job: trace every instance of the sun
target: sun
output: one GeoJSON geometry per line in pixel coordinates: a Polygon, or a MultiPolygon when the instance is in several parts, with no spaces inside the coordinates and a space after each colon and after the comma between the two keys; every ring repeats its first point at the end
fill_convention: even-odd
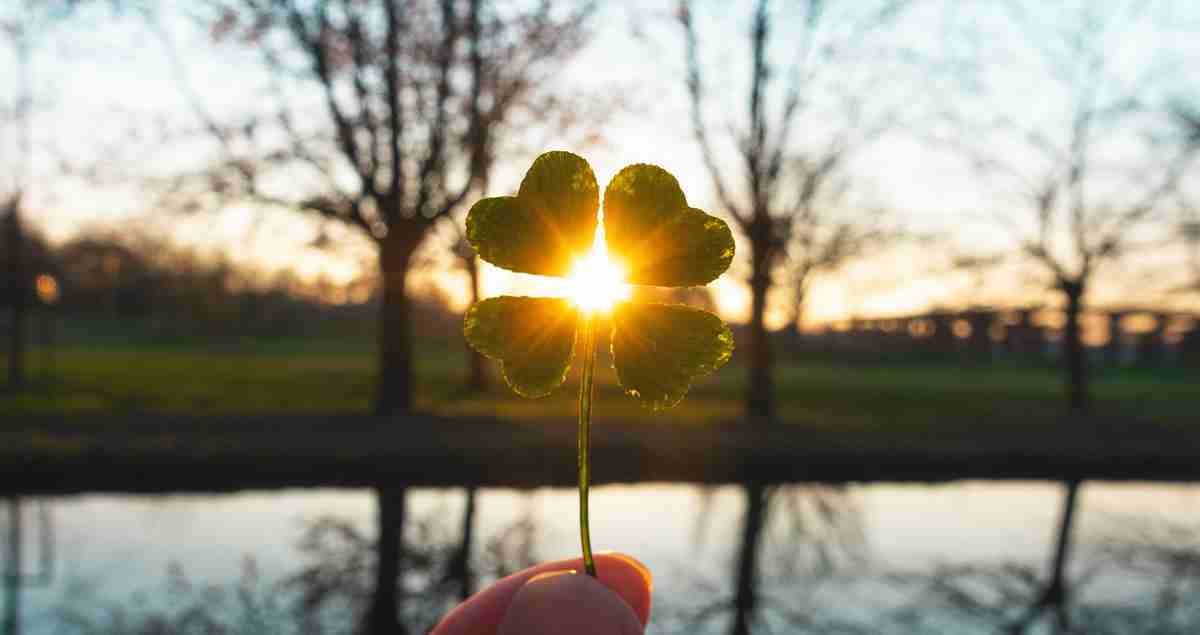
{"type": "Polygon", "coordinates": [[[616,303],[628,299],[631,294],[631,288],[624,280],[624,272],[621,267],[609,259],[602,227],[599,227],[591,252],[577,261],[567,281],[567,295],[578,308],[589,313],[610,311],[616,303]]]}

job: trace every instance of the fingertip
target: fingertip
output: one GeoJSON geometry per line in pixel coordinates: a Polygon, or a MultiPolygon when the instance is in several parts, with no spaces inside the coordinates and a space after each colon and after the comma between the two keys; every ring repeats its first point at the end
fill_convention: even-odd
{"type": "Polygon", "coordinates": [[[569,571],[556,571],[537,575],[524,584],[514,598],[498,630],[498,635],[546,635],[568,633],[572,635],[641,635],[644,626],[629,604],[609,586],[589,576],[569,571]]]}
{"type": "Polygon", "coordinates": [[[649,569],[637,559],[627,554],[612,552],[600,553],[595,556],[598,577],[601,582],[618,594],[633,610],[643,626],[647,625],[652,605],[653,578],[649,569]]]}
{"type": "MultiPolygon", "coordinates": [[[[495,634],[516,596],[527,583],[546,574],[561,574],[585,569],[580,558],[545,563],[514,574],[489,586],[447,614],[433,631],[434,635],[491,635],[495,634]]],[[[638,560],[625,554],[603,553],[595,557],[599,581],[624,602],[643,627],[648,621],[651,609],[652,578],[648,568],[638,560]]]]}

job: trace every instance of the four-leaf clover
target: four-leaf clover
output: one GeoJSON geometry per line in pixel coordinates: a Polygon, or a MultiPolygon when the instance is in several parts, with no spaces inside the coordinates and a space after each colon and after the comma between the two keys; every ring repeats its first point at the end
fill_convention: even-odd
{"type": "MultiPolygon", "coordinates": [[[[699,286],[713,281],[728,268],[734,255],[734,241],[725,222],[689,205],[675,177],[657,165],[637,164],[625,167],[611,180],[604,193],[603,222],[609,258],[621,267],[629,284],[675,287],[699,286]]],[[[586,160],[569,152],[555,151],[539,155],[525,176],[516,196],[483,198],[470,209],[466,237],[483,260],[513,272],[564,277],[593,248],[598,222],[599,195],[596,179],[586,160]]],[[[612,309],[611,356],[623,391],[653,409],[669,408],[682,400],[694,378],[715,371],[730,359],[734,345],[730,330],[716,315],[684,305],[620,302],[612,309]]],[[[466,315],[464,330],[467,341],[482,354],[500,361],[505,379],[516,392],[527,397],[545,396],[563,384],[575,355],[577,332],[587,316],[567,299],[503,296],[477,302],[466,315]]]]}

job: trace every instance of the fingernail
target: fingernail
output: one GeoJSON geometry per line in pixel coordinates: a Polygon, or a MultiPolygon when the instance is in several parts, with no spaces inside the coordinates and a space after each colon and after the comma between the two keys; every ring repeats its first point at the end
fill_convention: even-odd
{"type": "Polygon", "coordinates": [[[574,575],[578,572],[572,568],[567,570],[562,570],[545,572],[534,576],[525,583],[528,584],[553,578],[565,575],[574,575]]]}

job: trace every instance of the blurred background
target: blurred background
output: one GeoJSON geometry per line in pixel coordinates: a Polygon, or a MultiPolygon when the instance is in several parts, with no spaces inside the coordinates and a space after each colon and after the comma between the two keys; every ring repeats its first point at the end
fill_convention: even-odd
{"type": "Polygon", "coordinates": [[[458,600],[500,576],[542,560],[576,555],[573,374],[554,396],[527,401],[509,392],[495,364],[470,352],[461,335],[462,313],[480,297],[562,294],[561,284],[482,263],[464,240],[465,211],[480,197],[513,194],[534,156],[556,148],[588,158],[602,186],[627,163],[657,163],[677,176],[690,203],[729,222],[738,244],[733,268],[708,288],[638,290],[645,298],[710,308],[732,325],[737,346],[732,363],[696,383],[679,408],[652,414],[622,395],[604,351],[595,421],[594,545],[636,554],[656,573],[652,633],[1196,633],[1200,620],[1200,100],[1200,7],[1189,0],[615,0],[610,2],[510,0],[7,0],[0,9],[0,328],[5,376],[0,396],[1,633],[424,633],[458,600]]]}

